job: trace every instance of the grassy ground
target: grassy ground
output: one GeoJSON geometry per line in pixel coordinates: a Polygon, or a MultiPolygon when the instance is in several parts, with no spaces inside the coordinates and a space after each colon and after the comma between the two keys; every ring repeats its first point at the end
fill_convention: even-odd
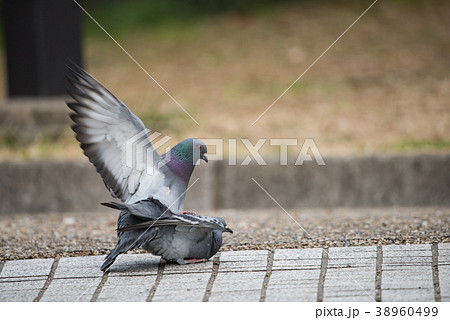
{"type": "MultiPolygon", "coordinates": [[[[84,44],[86,68],[142,118],[149,128],[174,137],[174,142],[192,136],[203,138],[249,138],[254,144],[260,138],[313,138],[323,155],[369,155],[381,153],[450,152],[450,41],[448,36],[450,3],[425,1],[380,1],[315,65],[252,127],[252,122],[353,22],[373,1],[287,3],[262,9],[205,16],[195,19],[178,20],[174,23],[153,25],[132,24],[120,32],[120,14],[115,26],[103,11],[98,11],[99,23],[111,28],[119,43],[184,106],[198,122],[198,126],[128,57],[103,32],[93,31],[96,26],[87,20],[88,33],[84,44]]],[[[81,152],[69,130],[58,140],[39,139],[32,146],[20,147],[6,141],[0,141],[0,159],[15,158],[64,158],[81,157],[81,152]]],[[[6,96],[3,76],[0,85],[1,96],[6,96]]],[[[261,152],[269,153],[276,149],[268,147],[261,152]]],[[[291,151],[298,152],[301,145],[291,151]]]]}

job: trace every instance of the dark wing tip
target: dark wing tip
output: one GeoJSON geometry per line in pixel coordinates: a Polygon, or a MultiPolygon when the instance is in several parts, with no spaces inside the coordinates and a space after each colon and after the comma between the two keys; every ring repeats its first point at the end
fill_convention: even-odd
{"type": "Polygon", "coordinates": [[[117,209],[117,207],[114,202],[104,202],[100,204],[104,206],[111,208],[116,209],[117,209]]]}

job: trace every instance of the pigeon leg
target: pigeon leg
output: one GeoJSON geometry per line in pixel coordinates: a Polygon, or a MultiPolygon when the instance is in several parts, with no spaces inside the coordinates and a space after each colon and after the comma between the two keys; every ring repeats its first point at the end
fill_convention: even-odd
{"type": "Polygon", "coordinates": [[[199,263],[205,262],[209,260],[204,258],[202,259],[187,259],[185,260],[186,264],[199,263]]]}

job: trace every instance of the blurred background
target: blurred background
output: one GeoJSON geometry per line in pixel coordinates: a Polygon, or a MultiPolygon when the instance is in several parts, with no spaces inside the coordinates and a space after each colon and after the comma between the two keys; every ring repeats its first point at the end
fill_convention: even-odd
{"type": "MultiPolygon", "coordinates": [[[[185,208],[205,215],[224,217],[235,233],[225,239],[224,249],[258,249],[315,246],[336,246],[449,241],[450,196],[450,2],[435,0],[380,0],[252,127],[253,123],[375,0],[274,1],[202,0],[91,0],[78,2],[198,121],[198,125],[187,115],[71,0],[0,0],[2,21],[0,29],[0,260],[71,255],[103,254],[114,246],[117,213],[99,204],[112,199],[94,168],[83,155],[71,129],[68,115],[65,72],[68,58],[80,64],[127,105],[150,129],[172,137],[172,145],[188,137],[225,139],[225,154],[229,139],[248,138],[253,145],[261,138],[313,138],[327,165],[318,167],[314,161],[295,167],[291,158],[298,155],[301,145],[288,147],[291,155],[288,166],[280,166],[277,160],[279,147],[266,144],[260,151],[270,165],[229,166],[227,161],[213,161],[196,169],[190,182],[201,177],[187,195],[185,208]],[[278,206],[278,202],[309,231],[309,239],[278,206]]],[[[238,158],[245,158],[249,154],[238,141],[238,158]]]]}
{"type": "MultiPolygon", "coordinates": [[[[346,34],[252,127],[252,123],[366,8],[374,1],[279,1],[135,0],[131,1],[97,0],[79,2],[127,51],[179,101],[198,122],[198,126],[80,9],[82,25],[82,58],[84,67],[118,97],[151,129],[173,137],[175,143],[187,137],[212,138],[249,138],[254,144],[260,138],[313,138],[324,156],[360,156],[384,154],[446,153],[450,152],[450,5],[449,1],[381,0],[346,34]]],[[[10,134],[2,133],[0,137],[0,160],[25,159],[76,159],[84,157],[68,125],[59,135],[49,135],[37,132],[28,143],[23,143],[10,134]]],[[[4,33],[1,29],[0,50],[0,102],[8,98],[4,33]]],[[[262,153],[276,153],[279,148],[262,148],[262,153]]],[[[291,153],[298,154],[300,146],[290,148],[291,153]]]]}

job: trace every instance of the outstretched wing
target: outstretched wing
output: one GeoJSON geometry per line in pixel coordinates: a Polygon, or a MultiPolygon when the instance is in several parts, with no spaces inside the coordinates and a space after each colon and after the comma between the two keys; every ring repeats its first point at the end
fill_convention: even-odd
{"type": "Polygon", "coordinates": [[[173,215],[169,218],[161,218],[161,219],[145,221],[141,223],[124,227],[118,229],[119,232],[139,229],[151,227],[166,226],[172,225],[179,226],[187,226],[203,228],[225,231],[225,226],[217,219],[213,217],[208,217],[202,216],[195,214],[179,214],[177,215],[173,215]]]}
{"type": "Polygon", "coordinates": [[[158,164],[161,160],[161,156],[155,151],[143,122],[129,110],[127,106],[117,98],[89,74],[75,65],[71,70],[69,79],[71,86],[69,93],[75,101],[66,104],[75,112],[70,115],[75,124],[72,127],[84,153],[94,165],[112,195],[126,203],[131,203],[151,197],[158,199],[167,206],[177,209],[184,204],[177,203],[173,207],[173,203],[181,194],[179,185],[175,185],[175,191],[169,196],[165,196],[166,193],[170,194],[171,188],[177,183],[173,174],[166,166],[159,169],[158,164]]]}

